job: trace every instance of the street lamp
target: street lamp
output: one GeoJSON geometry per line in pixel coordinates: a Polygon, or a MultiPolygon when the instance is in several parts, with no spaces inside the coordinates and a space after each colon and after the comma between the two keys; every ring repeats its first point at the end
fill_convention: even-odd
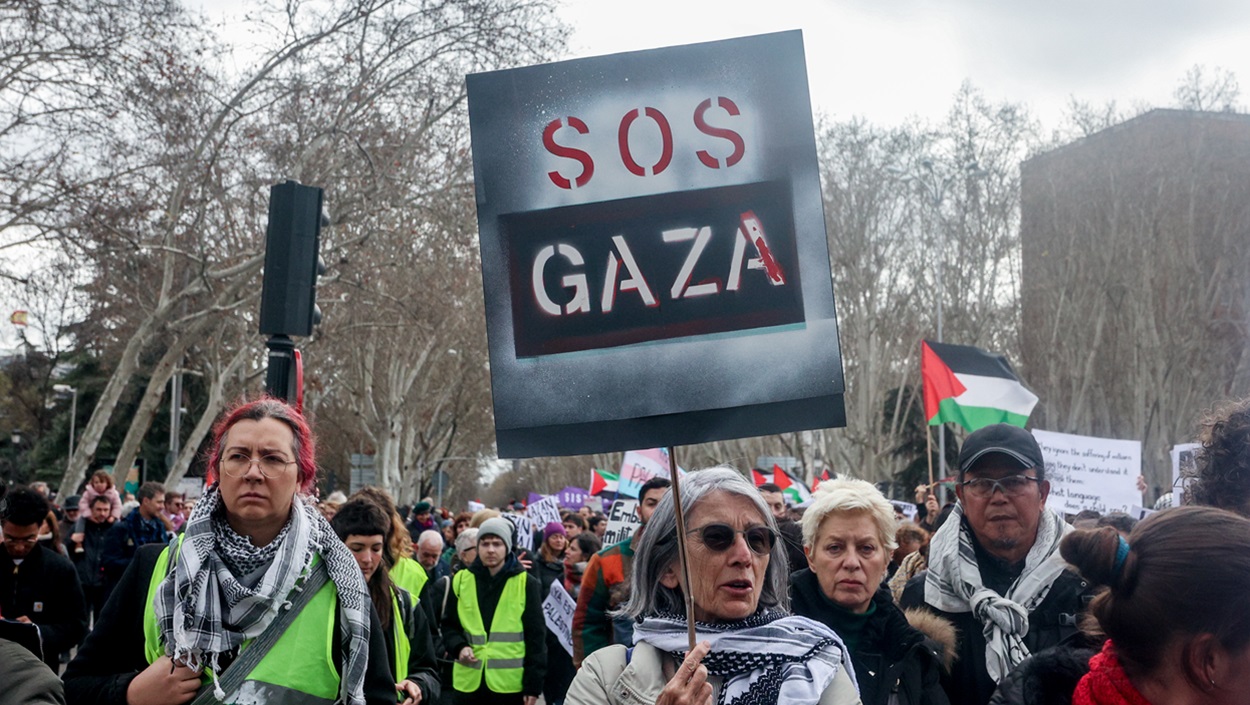
{"type": "Polygon", "coordinates": [[[76,404],[78,391],[76,387],[66,384],[54,384],[53,391],[63,394],[68,393],[72,394],[71,405],[69,441],[67,459],[67,474],[70,470],[75,448],[76,414],[76,404]]]}

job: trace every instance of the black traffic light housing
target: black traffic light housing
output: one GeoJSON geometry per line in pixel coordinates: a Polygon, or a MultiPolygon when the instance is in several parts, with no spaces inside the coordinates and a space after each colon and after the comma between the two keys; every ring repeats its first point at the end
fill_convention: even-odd
{"type": "Polygon", "coordinates": [[[289,181],[271,186],[260,316],[260,333],[272,335],[309,336],[321,317],[315,300],[317,277],[326,270],[319,256],[320,229],[326,222],[323,213],[323,189],[289,181]]]}

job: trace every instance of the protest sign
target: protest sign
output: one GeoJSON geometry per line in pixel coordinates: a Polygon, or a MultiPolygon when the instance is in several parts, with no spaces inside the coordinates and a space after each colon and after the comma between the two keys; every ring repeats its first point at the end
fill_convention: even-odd
{"type": "Polygon", "coordinates": [[[1051,486],[1046,506],[1063,514],[1075,514],[1087,508],[1105,514],[1113,511],[1128,512],[1131,507],[1141,502],[1141,495],[1136,486],[1137,477],[1141,474],[1141,443],[1137,441],[1108,439],[1034,430],[1033,434],[1040,446],[1046,463],[1045,474],[1051,486]]]}
{"type": "Polygon", "coordinates": [[[890,501],[894,508],[901,511],[905,517],[907,521],[914,521],[918,511],[917,505],[910,502],[892,500],[890,501]]]}
{"type": "Polygon", "coordinates": [[[530,520],[532,525],[541,529],[551,522],[561,523],[560,508],[558,498],[554,496],[548,496],[536,502],[532,503],[527,507],[526,515],[530,520]]]}
{"type": "Polygon", "coordinates": [[[204,478],[184,478],[180,479],[175,488],[175,490],[184,494],[185,499],[190,500],[195,500],[200,498],[203,494],[205,487],[205,482],[204,478]]]}
{"type": "Polygon", "coordinates": [[[602,543],[604,547],[630,539],[637,528],[641,527],[642,523],[637,513],[638,500],[628,499],[619,499],[614,502],[607,515],[608,526],[602,539],[602,543]]]}
{"type": "Polygon", "coordinates": [[[497,448],[500,457],[580,454],[634,448],[659,447],[845,425],[844,384],[801,32],[793,31],[469,75],[467,82],[497,448]]]}
{"type": "Polygon", "coordinates": [[[1187,443],[1173,446],[1170,452],[1172,463],[1172,506],[1183,506],[1184,498],[1185,482],[1182,478],[1196,476],[1197,466],[1197,454],[1201,448],[1201,443],[1187,443]]]}
{"type": "Polygon", "coordinates": [[[483,503],[471,500],[468,500],[466,505],[469,512],[474,512],[480,511],[486,507],[483,503]]]}
{"type": "Polygon", "coordinates": [[[629,451],[625,453],[619,475],[618,488],[618,496],[637,498],[642,485],[654,477],[670,478],[668,455],[664,449],[657,448],[653,449],[629,451]]]}
{"type": "Polygon", "coordinates": [[[559,506],[573,510],[577,510],[588,504],[594,504],[591,493],[584,488],[566,486],[559,491],[557,495],[559,506]]]}
{"type": "Polygon", "coordinates": [[[534,530],[531,520],[525,515],[510,513],[506,513],[502,515],[514,524],[516,528],[516,546],[522,548],[532,551],[534,538],[533,534],[534,530]]]}
{"type": "Polygon", "coordinates": [[[571,656],[573,652],[571,638],[572,622],[577,603],[567,592],[559,580],[553,580],[550,590],[542,605],[543,613],[547,628],[556,636],[563,647],[571,656]]]}

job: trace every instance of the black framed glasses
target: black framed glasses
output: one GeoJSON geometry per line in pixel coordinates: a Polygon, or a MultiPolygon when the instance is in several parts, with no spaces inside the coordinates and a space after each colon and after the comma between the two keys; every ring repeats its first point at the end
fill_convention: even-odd
{"type": "Polygon", "coordinates": [[[257,465],[262,475],[268,478],[273,478],[282,474],[288,466],[297,463],[293,460],[287,460],[284,456],[274,453],[266,454],[258,458],[254,458],[243,452],[229,452],[220,462],[222,472],[228,476],[237,478],[246,475],[253,463],[257,465]]]}
{"type": "Polygon", "coordinates": [[[1008,497],[1023,495],[1030,489],[1033,483],[1041,482],[1039,478],[1016,474],[997,479],[985,478],[975,478],[959,483],[969,495],[979,498],[990,497],[996,489],[1000,489],[1008,497]]]}
{"type": "Polygon", "coordinates": [[[719,553],[728,550],[734,543],[738,534],[743,534],[750,550],[757,555],[766,555],[770,553],[776,541],[776,533],[767,526],[753,526],[743,530],[738,530],[727,524],[719,523],[711,523],[698,528],[687,531],[687,534],[698,534],[700,542],[704,544],[709,550],[719,553]]]}

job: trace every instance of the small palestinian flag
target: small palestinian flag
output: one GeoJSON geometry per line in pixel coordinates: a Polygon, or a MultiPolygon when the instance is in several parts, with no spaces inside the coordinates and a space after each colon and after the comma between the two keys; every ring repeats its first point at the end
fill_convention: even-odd
{"type": "Polygon", "coordinates": [[[969,432],[997,423],[1008,423],[1023,428],[1039,398],[1023,386],[1005,358],[973,347],[922,341],[922,372],[925,412],[929,426],[946,422],[957,423],[969,432]]]}
{"type": "Polygon", "coordinates": [[[812,493],[815,493],[821,483],[833,479],[830,475],[829,470],[825,469],[813,479],[812,493]]]}
{"type": "Polygon", "coordinates": [[[754,483],[757,487],[765,484],[772,483],[778,486],[789,503],[796,505],[810,498],[811,494],[803,483],[794,479],[778,465],[774,465],[771,473],[764,472],[754,469],[752,471],[754,483]]]}
{"type": "Polygon", "coordinates": [[[619,480],[619,476],[604,470],[596,469],[592,469],[592,475],[590,487],[590,495],[603,497],[605,495],[614,496],[618,493],[619,480]]]}

